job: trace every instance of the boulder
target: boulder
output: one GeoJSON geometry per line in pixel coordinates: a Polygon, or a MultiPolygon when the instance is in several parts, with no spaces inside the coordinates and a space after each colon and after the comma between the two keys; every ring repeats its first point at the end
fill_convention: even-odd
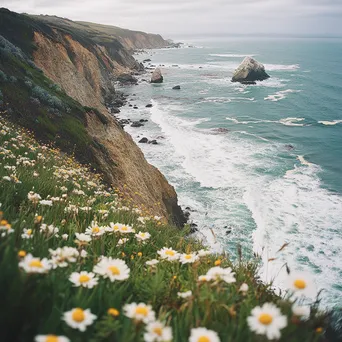
{"type": "Polygon", "coordinates": [[[151,59],[148,58],[148,59],[143,60],[143,63],[150,62],[151,62],[151,59]]]}
{"type": "Polygon", "coordinates": [[[136,84],[138,81],[135,77],[130,74],[126,73],[125,73],[118,75],[117,79],[120,83],[129,84],[136,84]]]}
{"type": "Polygon", "coordinates": [[[148,139],[145,137],[144,137],[138,141],[140,142],[138,143],[148,143],[148,139]]]}
{"type": "Polygon", "coordinates": [[[120,109],[116,108],[117,107],[113,107],[110,109],[112,114],[116,114],[120,113],[120,109]]]}
{"type": "Polygon", "coordinates": [[[255,81],[261,81],[271,77],[266,73],[264,65],[260,63],[254,59],[250,57],[245,57],[245,58],[238,68],[235,71],[232,80],[232,82],[239,82],[243,84],[255,84],[255,81]]]}
{"type": "Polygon", "coordinates": [[[153,140],[149,142],[151,143],[149,144],[153,144],[156,145],[159,143],[155,140],[153,140]]]}
{"type": "Polygon", "coordinates": [[[151,83],[161,83],[163,82],[163,78],[160,68],[156,68],[153,72],[151,78],[151,83]]]}
{"type": "Polygon", "coordinates": [[[153,107],[153,105],[152,104],[148,104],[144,107],[149,108],[153,107]]]}
{"type": "Polygon", "coordinates": [[[181,89],[180,85],[177,85],[172,88],[174,90],[180,90],[181,89]]]}
{"type": "Polygon", "coordinates": [[[140,127],[145,126],[143,124],[138,121],[136,121],[132,123],[131,126],[132,127],[140,127]]]}

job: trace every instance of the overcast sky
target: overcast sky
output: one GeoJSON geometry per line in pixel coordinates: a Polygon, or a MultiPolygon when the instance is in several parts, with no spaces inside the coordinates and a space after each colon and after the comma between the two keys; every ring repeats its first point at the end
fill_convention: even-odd
{"type": "Polygon", "coordinates": [[[183,36],[253,34],[261,34],[272,35],[283,34],[287,35],[342,36],[342,0],[0,0],[0,7],[5,7],[17,12],[25,12],[33,14],[47,14],[70,18],[70,19],[88,21],[112,25],[149,32],[160,33],[167,38],[179,38],[183,36]]]}

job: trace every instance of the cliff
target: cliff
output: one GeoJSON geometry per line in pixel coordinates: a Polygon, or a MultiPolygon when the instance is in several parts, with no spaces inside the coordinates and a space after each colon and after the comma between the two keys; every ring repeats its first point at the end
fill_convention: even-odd
{"type": "MultiPolygon", "coordinates": [[[[0,71],[1,107],[7,114],[8,118],[34,131],[37,137],[44,141],[51,141],[63,150],[74,153],[82,163],[91,163],[94,168],[103,173],[106,181],[123,192],[137,206],[144,207],[154,215],[162,216],[180,225],[185,221],[183,214],[177,203],[177,196],[174,189],[156,168],[147,163],[141,151],[130,137],[107,111],[105,104],[116,96],[114,85],[115,77],[122,72],[139,71],[141,66],[115,36],[101,40],[97,35],[93,36],[88,32],[74,27],[71,21],[53,17],[57,23],[51,24],[51,17],[35,17],[13,13],[5,9],[0,9],[0,71]],[[63,26],[58,22],[69,23],[69,27],[63,26]]],[[[129,39],[125,42],[137,47],[137,42],[129,39]]],[[[140,43],[144,48],[144,39],[140,43]]],[[[138,35],[133,36],[138,40],[138,35]]]]}

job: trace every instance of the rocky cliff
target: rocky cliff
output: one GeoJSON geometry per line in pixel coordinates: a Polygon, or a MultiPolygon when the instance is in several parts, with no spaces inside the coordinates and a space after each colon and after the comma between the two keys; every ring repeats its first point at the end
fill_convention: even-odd
{"type": "MultiPolygon", "coordinates": [[[[0,46],[1,59],[0,66],[6,80],[13,76],[17,80],[13,83],[5,81],[0,84],[4,100],[1,105],[11,112],[10,118],[32,129],[40,139],[52,141],[64,150],[73,151],[82,162],[92,163],[96,169],[102,172],[107,182],[118,188],[137,205],[145,208],[155,215],[165,217],[180,225],[185,221],[181,210],[177,203],[177,196],[173,188],[156,168],[147,163],[141,151],[130,137],[107,111],[105,103],[116,96],[113,82],[119,73],[141,70],[141,65],[135,61],[131,54],[116,36],[100,38],[73,26],[73,22],[68,21],[68,28],[64,25],[66,20],[53,17],[53,25],[50,17],[33,17],[18,14],[2,9],[0,13],[0,33],[3,37],[0,46]],[[13,59],[14,49],[18,55],[13,59]],[[41,70],[47,78],[43,78],[41,70]],[[64,101],[64,105],[57,102],[64,101]]],[[[152,47],[154,36],[146,42],[147,33],[140,42],[138,32],[133,39],[122,37],[130,47],[152,47]]]]}

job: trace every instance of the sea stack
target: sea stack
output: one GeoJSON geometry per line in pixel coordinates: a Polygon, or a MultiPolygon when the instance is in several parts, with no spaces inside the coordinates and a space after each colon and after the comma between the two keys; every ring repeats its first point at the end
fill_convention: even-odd
{"type": "Polygon", "coordinates": [[[153,72],[151,78],[151,83],[161,83],[163,82],[163,78],[160,68],[157,67],[153,72]]]}
{"type": "Polygon", "coordinates": [[[260,63],[254,59],[250,57],[245,57],[245,58],[238,68],[235,71],[232,80],[232,82],[239,82],[243,84],[255,84],[256,82],[254,81],[262,81],[270,77],[266,72],[265,69],[264,65],[260,63]]]}

